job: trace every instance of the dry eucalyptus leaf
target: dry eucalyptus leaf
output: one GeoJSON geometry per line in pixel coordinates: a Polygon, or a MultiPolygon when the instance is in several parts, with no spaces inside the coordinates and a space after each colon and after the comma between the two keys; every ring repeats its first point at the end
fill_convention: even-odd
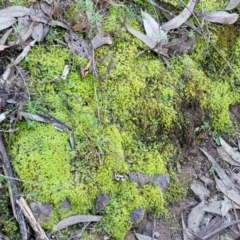
{"type": "Polygon", "coordinates": [[[72,30],[75,32],[82,32],[85,28],[86,30],[86,23],[84,22],[80,22],[82,23],[74,24],[76,25],[72,26],[72,30]]]}
{"type": "Polygon", "coordinates": [[[92,47],[94,49],[95,49],[103,45],[108,44],[112,44],[113,40],[111,36],[108,33],[104,32],[100,32],[102,33],[98,33],[96,36],[95,35],[91,41],[92,47]]]}
{"type": "Polygon", "coordinates": [[[204,154],[210,162],[211,162],[214,169],[217,173],[219,177],[224,183],[227,188],[228,189],[232,189],[237,192],[237,189],[234,184],[233,184],[231,180],[226,173],[221,167],[210,154],[209,154],[204,150],[200,148],[199,148],[204,154]]]}
{"type": "Polygon", "coordinates": [[[50,25],[57,26],[61,27],[67,30],[71,29],[70,28],[69,26],[59,21],[55,20],[51,20],[49,23],[50,25]]]}
{"type": "Polygon", "coordinates": [[[1,38],[0,41],[0,45],[4,45],[5,44],[8,37],[11,33],[13,29],[12,28],[8,30],[7,30],[1,38]]]}
{"type": "Polygon", "coordinates": [[[141,11],[141,12],[143,19],[144,28],[146,33],[148,37],[157,43],[161,41],[162,44],[167,44],[168,42],[168,38],[166,32],[161,29],[160,25],[156,22],[154,18],[153,18],[147,13],[143,11],[141,11]]]}
{"type": "Polygon", "coordinates": [[[47,3],[47,2],[44,1],[40,3],[41,10],[46,14],[46,15],[51,16],[51,15],[53,11],[53,5],[47,3]]]}
{"type": "Polygon", "coordinates": [[[237,7],[240,2],[240,0],[230,0],[230,1],[227,6],[226,9],[227,10],[231,10],[237,7]]]}
{"type": "Polygon", "coordinates": [[[0,43],[0,51],[3,51],[4,49],[9,47],[10,46],[2,45],[0,43]]]}
{"type": "Polygon", "coordinates": [[[207,199],[210,195],[210,191],[206,188],[205,187],[202,182],[195,180],[194,180],[191,185],[190,187],[191,189],[194,193],[194,194],[198,196],[198,197],[201,201],[206,200],[206,197],[207,199]]]}
{"type": "Polygon", "coordinates": [[[202,15],[203,19],[209,22],[221,23],[222,24],[232,24],[236,22],[239,16],[238,14],[234,13],[229,13],[225,11],[220,11],[216,12],[205,12],[200,15],[201,17],[202,15]]]}
{"type": "Polygon", "coordinates": [[[126,26],[126,27],[128,31],[129,32],[140,40],[147,45],[150,49],[163,56],[167,58],[169,58],[168,53],[167,55],[166,49],[158,49],[154,47],[156,47],[156,43],[151,39],[147,36],[140,32],[132,28],[127,25],[126,26]]]}
{"type": "Polygon", "coordinates": [[[74,225],[79,223],[90,222],[97,222],[101,220],[102,216],[88,215],[74,215],[76,216],[71,216],[61,221],[56,225],[54,226],[52,232],[50,233],[54,233],[63,229],[69,226],[74,225]]]}
{"type": "Polygon", "coordinates": [[[203,201],[198,204],[198,205],[193,208],[188,216],[188,228],[190,229],[195,233],[199,231],[199,227],[205,213],[203,210],[203,209],[205,206],[205,202],[203,201]]]}
{"type": "Polygon", "coordinates": [[[137,233],[135,233],[136,238],[139,240],[156,240],[156,239],[149,236],[137,233]]]}
{"type": "Polygon", "coordinates": [[[227,153],[224,149],[223,147],[219,147],[218,149],[217,147],[217,151],[218,153],[220,158],[226,162],[227,162],[233,166],[240,166],[240,163],[237,162],[233,160],[231,156],[228,154],[227,153]]]}
{"type": "Polygon", "coordinates": [[[17,20],[13,17],[3,17],[0,15],[1,16],[0,19],[0,31],[9,27],[13,25],[16,21],[17,20]]]}
{"type": "Polygon", "coordinates": [[[37,22],[34,26],[32,33],[32,38],[38,42],[41,42],[42,41],[44,32],[43,31],[43,25],[40,21],[38,24],[37,22]]]}
{"type": "Polygon", "coordinates": [[[47,24],[49,21],[49,17],[47,17],[45,13],[42,10],[39,3],[37,2],[35,3],[33,3],[30,8],[29,15],[32,20],[33,21],[37,22],[41,22],[45,24],[47,24]]]}
{"type": "Polygon", "coordinates": [[[240,163],[240,153],[237,151],[236,151],[228,144],[220,137],[220,142],[222,146],[229,156],[235,161],[239,163],[240,163]]]}
{"type": "Polygon", "coordinates": [[[162,29],[168,32],[169,30],[174,29],[179,27],[191,16],[197,1],[198,0],[190,0],[184,9],[180,14],[169,21],[165,23],[161,26],[162,29]]]}
{"type": "Polygon", "coordinates": [[[1,9],[0,12],[0,16],[3,17],[21,17],[29,14],[29,10],[31,9],[21,6],[10,6],[12,7],[8,7],[4,9],[1,9]]]}
{"type": "Polygon", "coordinates": [[[217,186],[221,192],[234,202],[239,205],[240,205],[240,196],[236,191],[232,190],[228,190],[224,184],[223,181],[222,182],[219,178],[218,180],[215,176],[215,179],[217,186]]]}

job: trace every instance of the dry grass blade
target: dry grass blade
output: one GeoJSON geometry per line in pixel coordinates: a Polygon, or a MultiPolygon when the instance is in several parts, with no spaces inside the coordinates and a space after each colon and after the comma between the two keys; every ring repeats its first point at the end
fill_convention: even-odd
{"type": "Polygon", "coordinates": [[[101,220],[102,216],[88,215],[74,215],[76,216],[71,216],[61,221],[56,225],[54,226],[52,232],[50,233],[54,233],[63,229],[69,226],[74,225],[78,223],[91,222],[97,222],[101,220]]]}
{"type": "Polygon", "coordinates": [[[236,192],[237,192],[237,188],[235,186],[232,182],[231,180],[226,173],[221,167],[210,154],[209,154],[204,150],[200,148],[199,148],[204,154],[207,158],[212,164],[219,177],[223,182],[224,184],[227,188],[228,189],[232,189],[236,192]]]}
{"type": "Polygon", "coordinates": [[[190,0],[184,9],[180,14],[169,21],[165,23],[161,26],[162,29],[168,32],[169,30],[177,28],[181,26],[192,14],[194,8],[196,4],[197,0],[190,0]]]}
{"type": "Polygon", "coordinates": [[[239,5],[240,1],[240,0],[230,0],[230,1],[227,6],[226,9],[227,10],[231,10],[235,8],[239,5]]]}
{"type": "Polygon", "coordinates": [[[240,163],[240,153],[237,151],[236,151],[227,143],[220,137],[220,142],[222,146],[229,156],[235,161],[239,163],[240,163]]]}

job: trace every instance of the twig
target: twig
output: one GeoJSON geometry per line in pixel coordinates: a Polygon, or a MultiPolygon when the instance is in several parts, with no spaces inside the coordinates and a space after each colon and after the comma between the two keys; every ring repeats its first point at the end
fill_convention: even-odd
{"type": "Polygon", "coordinates": [[[240,220],[237,220],[232,222],[222,226],[221,228],[217,229],[214,231],[203,237],[202,236],[202,240],[206,240],[211,237],[218,233],[219,233],[225,229],[232,226],[232,225],[239,224],[240,222],[240,220]]]}
{"type": "Polygon", "coordinates": [[[31,210],[24,199],[21,196],[20,199],[16,201],[18,205],[21,209],[21,210],[31,226],[34,231],[36,235],[36,239],[43,240],[49,240],[49,239],[44,231],[41,227],[39,223],[36,220],[31,210]]]}
{"type": "Polygon", "coordinates": [[[156,219],[154,217],[153,225],[152,238],[150,239],[154,240],[154,237],[156,229],[156,219]]]}
{"type": "Polygon", "coordinates": [[[22,236],[22,240],[27,240],[28,237],[27,234],[26,224],[24,220],[24,217],[19,206],[16,203],[16,202],[20,196],[19,195],[17,188],[16,181],[14,180],[14,176],[10,163],[9,158],[6,151],[2,138],[1,134],[0,137],[0,157],[2,161],[3,165],[3,168],[5,176],[7,176],[9,180],[9,184],[8,187],[10,198],[14,216],[17,221],[18,221],[21,235],[22,236]]]}

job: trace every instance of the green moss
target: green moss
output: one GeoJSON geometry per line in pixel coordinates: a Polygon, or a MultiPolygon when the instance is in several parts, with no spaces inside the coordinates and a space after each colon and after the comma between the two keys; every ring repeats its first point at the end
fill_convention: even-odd
{"type": "MultiPolygon", "coordinates": [[[[216,131],[222,131],[232,125],[229,114],[229,107],[239,101],[239,90],[231,87],[235,80],[228,68],[225,73],[230,75],[229,79],[218,75],[216,63],[224,65],[224,61],[217,55],[212,54],[213,50],[206,47],[206,43],[200,40],[191,55],[183,55],[170,59],[171,68],[167,69],[161,59],[153,53],[139,40],[127,32],[121,25],[119,15],[124,17],[126,10],[110,7],[108,18],[103,22],[103,28],[115,36],[112,46],[103,46],[95,51],[95,56],[100,82],[90,74],[82,80],[79,71],[79,64],[85,66],[86,60],[72,55],[69,50],[58,46],[34,46],[21,65],[29,71],[29,80],[26,88],[30,92],[31,100],[25,107],[28,111],[46,113],[50,114],[71,127],[76,141],[76,148],[71,151],[68,133],[58,131],[52,126],[43,123],[19,122],[17,127],[21,130],[14,134],[8,145],[14,168],[20,178],[24,180],[22,194],[26,194],[31,199],[52,203],[54,208],[53,217],[43,226],[48,230],[58,221],[68,215],[94,213],[94,202],[98,193],[107,193],[111,200],[101,213],[103,218],[99,226],[108,230],[114,239],[123,239],[127,230],[131,228],[130,215],[131,211],[140,207],[158,216],[166,215],[166,204],[180,199],[185,196],[185,190],[181,188],[175,174],[171,172],[171,183],[165,195],[158,188],[149,184],[140,188],[128,181],[128,173],[139,172],[150,175],[168,173],[166,165],[176,150],[169,137],[171,133],[185,121],[180,107],[185,103],[195,102],[210,119],[211,128],[216,131]],[[71,201],[72,209],[67,212],[61,212],[58,208],[59,203],[67,198],[71,201]],[[66,80],[59,79],[66,64],[70,65],[70,71],[66,80]],[[115,174],[123,175],[125,182],[115,180],[115,174]],[[210,53],[215,61],[208,63],[210,53]]],[[[228,39],[220,36],[211,30],[212,41],[226,47],[221,50],[225,57],[230,56],[231,49],[234,49],[234,68],[239,69],[239,50],[240,38],[236,37],[236,43],[231,41],[231,46],[227,46],[228,39]]],[[[130,24],[138,30],[142,29],[136,20],[130,19],[130,24]]],[[[211,9],[219,7],[215,1],[211,9]]],[[[179,6],[179,2],[168,1],[179,6]]],[[[232,32],[230,28],[225,32],[232,32]]]]}

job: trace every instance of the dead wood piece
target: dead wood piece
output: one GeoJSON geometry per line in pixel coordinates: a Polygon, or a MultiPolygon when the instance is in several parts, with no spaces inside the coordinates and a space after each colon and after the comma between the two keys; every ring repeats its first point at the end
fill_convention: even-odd
{"type": "Polygon", "coordinates": [[[34,231],[36,235],[36,239],[41,240],[47,240],[49,239],[44,231],[41,227],[39,223],[36,220],[31,210],[24,199],[21,196],[20,199],[16,201],[18,205],[21,209],[21,210],[25,217],[28,221],[34,231]]]}
{"type": "Polygon", "coordinates": [[[16,202],[19,198],[20,197],[17,189],[17,186],[11,166],[8,155],[7,154],[1,135],[0,136],[0,157],[2,161],[3,168],[5,176],[7,177],[9,182],[8,186],[11,203],[14,215],[19,224],[20,232],[21,232],[22,240],[26,240],[28,239],[26,225],[24,218],[24,217],[20,208],[16,203],[16,202]]]}

